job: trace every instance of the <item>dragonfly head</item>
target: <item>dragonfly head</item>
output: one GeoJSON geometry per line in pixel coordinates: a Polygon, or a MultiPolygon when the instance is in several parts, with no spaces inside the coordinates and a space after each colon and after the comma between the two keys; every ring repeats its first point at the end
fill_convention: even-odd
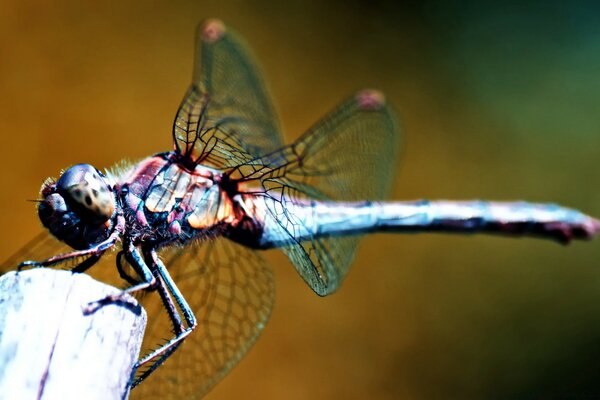
{"type": "Polygon", "coordinates": [[[43,198],[38,207],[38,213],[43,225],[49,229],[52,234],[75,249],[85,249],[107,238],[112,225],[112,221],[117,207],[114,192],[103,174],[91,165],[85,164],[77,164],[66,170],[56,182],[48,181],[42,186],[41,193],[43,198]]]}

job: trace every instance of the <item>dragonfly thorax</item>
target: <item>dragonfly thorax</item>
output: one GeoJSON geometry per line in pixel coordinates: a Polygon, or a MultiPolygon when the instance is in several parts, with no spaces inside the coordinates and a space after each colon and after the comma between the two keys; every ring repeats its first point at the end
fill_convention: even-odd
{"type": "Polygon", "coordinates": [[[122,178],[119,184],[127,188],[123,203],[123,209],[132,232],[139,232],[143,240],[162,245],[175,241],[182,243],[195,237],[215,235],[235,220],[235,216],[231,196],[235,190],[234,185],[225,181],[223,174],[216,170],[200,165],[191,169],[182,164],[173,153],[163,153],[143,160],[122,178]]]}
{"type": "Polygon", "coordinates": [[[72,247],[78,249],[84,249],[107,238],[112,224],[111,220],[115,213],[116,205],[115,195],[103,174],[89,164],[77,164],[66,170],[56,182],[49,181],[44,184],[41,190],[43,198],[38,207],[38,213],[42,223],[52,234],[72,247]]]}

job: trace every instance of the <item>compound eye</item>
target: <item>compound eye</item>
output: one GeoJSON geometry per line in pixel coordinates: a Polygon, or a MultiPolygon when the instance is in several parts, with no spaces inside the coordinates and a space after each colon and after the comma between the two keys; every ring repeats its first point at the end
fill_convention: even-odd
{"type": "Polygon", "coordinates": [[[76,206],[84,218],[94,223],[103,223],[112,217],[116,207],[114,195],[102,174],[89,164],[79,164],[69,168],[60,178],[57,182],[57,190],[66,198],[68,202],[76,206]]]}

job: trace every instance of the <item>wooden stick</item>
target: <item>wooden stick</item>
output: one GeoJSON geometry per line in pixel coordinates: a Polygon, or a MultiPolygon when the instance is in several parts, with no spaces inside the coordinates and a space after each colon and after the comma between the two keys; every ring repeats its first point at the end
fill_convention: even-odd
{"type": "Polygon", "coordinates": [[[11,272],[0,278],[0,398],[39,399],[47,400],[66,399],[127,399],[129,382],[133,366],[138,358],[146,322],[146,313],[132,297],[101,307],[91,315],[84,315],[83,306],[120,290],[96,281],[84,274],[74,274],[69,271],[40,268],[19,273],[11,272]]]}

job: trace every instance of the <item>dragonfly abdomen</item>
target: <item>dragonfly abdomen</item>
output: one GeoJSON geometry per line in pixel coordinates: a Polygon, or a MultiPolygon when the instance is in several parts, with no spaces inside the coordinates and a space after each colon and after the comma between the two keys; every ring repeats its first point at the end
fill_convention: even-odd
{"type": "MultiPolygon", "coordinates": [[[[511,236],[525,235],[549,238],[566,243],[573,239],[589,239],[600,230],[600,222],[575,210],[552,204],[540,204],[521,202],[445,201],[423,201],[410,202],[312,202],[287,204],[281,208],[281,213],[267,211],[263,218],[264,227],[261,241],[262,247],[283,247],[292,243],[320,237],[350,235],[374,232],[423,232],[494,233],[511,236]]],[[[278,208],[271,206],[266,210],[278,208]]]]}

